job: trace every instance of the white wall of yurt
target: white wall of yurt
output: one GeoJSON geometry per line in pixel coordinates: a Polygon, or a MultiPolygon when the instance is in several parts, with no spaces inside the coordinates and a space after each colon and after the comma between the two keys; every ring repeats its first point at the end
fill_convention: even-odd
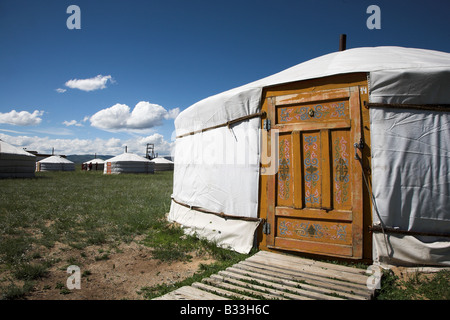
{"type": "Polygon", "coordinates": [[[55,155],[46,158],[37,162],[36,166],[36,170],[41,172],[50,171],[74,171],[75,169],[75,163],[65,158],[60,156],[55,155]]]}
{"type": "Polygon", "coordinates": [[[146,173],[144,174],[154,173],[154,163],[148,159],[138,155],[131,153],[127,153],[127,152],[112,158],[105,160],[103,174],[111,174],[134,173],[146,173]]]}
{"type": "Polygon", "coordinates": [[[0,178],[29,178],[35,176],[36,156],[20,148],[11,145],[1,140],[0,141],[0,178]]]}
{"type": "Polygon", "coordinates": [[[150,161],[154,163],[155,171],[170,171],[174,169],[174,162],[170,160],[166,159],[162,157],[158,157],[153,159],[150,161]]]}

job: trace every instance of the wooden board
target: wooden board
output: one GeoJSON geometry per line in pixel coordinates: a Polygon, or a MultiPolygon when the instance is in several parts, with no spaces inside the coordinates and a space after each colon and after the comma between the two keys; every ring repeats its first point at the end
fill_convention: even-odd
{"type": "Polygon", "coordinates": [[[163,296],[153,299],[156,300],[227,300],[226,297],[219,296],[203,290],[196,288],[192,286],[185,286],[178,289],[163,296]]]}
{"type": "Polygon", "coordinates": [[[211,300],[226,299],[257,300],[262,299],[271,300],[366,300],[372,297],[373,291],[367,288],[366,284],[369,278],[364,269],[361,269],[301,258],[294,256],[263,251],[259,251],[258,253],[249,258],[198,282],[189,287],[182,287],[172,292],[155,299],[158,300],[211,300]]]}

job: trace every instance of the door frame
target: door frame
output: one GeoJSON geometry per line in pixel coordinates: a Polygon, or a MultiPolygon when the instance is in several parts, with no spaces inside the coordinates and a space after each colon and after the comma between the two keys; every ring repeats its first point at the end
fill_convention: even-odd
{"type": "MultiPolygon", "coordinates": [[[[281,132],[290,132],[294,135],[300,136],[300,132],[315,130],[329,130],[343,128],[350,128],[350,143],[362,141],[362,120],[360,94],[364,92],[364,86],[350,84],[334,88],[327,88],[297,93],[288,93],[266,97],[265,101],[267,117],[272,123],[271,130],[275,129],[281,132]],[[302,124],[297,123],[293,125],[276,123],[276,107],[301,103],[313,103],[317,101],[332,100],[335,99],[348,99],[350,119],[333,121],[328,124],[324,123],[310,123],[306,122],[302,124]],[[295,126],[295,130],[291,130],[295,126]]],[[[290,246],[288,240],[275,238],[276,228],[275,215],[289,216],[293,212],[288,208],[276,209],[276,202],[276,175],[267,175],[266,180],[266,187],[267,207],[266,219],[272,230],[266,237],[266,247],[270,249],[281,249],[356,259],[361,259],[363,255],[363,192],[362,169],[360,163],[354,159],[354,151],[352,144],[349,151],[352,169],[353,192],[351,213],[342,212],[339,218],[345,221],[352,221],[352,246],[340,247],[336,244],[308,243],[301,249],[290,246]]],[[[317,218],[317,214],[324,215],[328,212],[326,203],[321,209],[309,209],[302,212],[302,218],[317,218]]],[[[294,207],[303,207],[302,200],[298,195],[303,192],[298,188],[294,191],[297,196],[294,201],[296,202],[294,207]]],[[[268,134],[267,141],[268,151],[273,142],[268,134]]],[[[329,187],[322,188],[322,192],[329,192],[329,187]]],[[[297,167],[294,172],[298,171],[299,161],[295,159],[297,167]]],[[[323,134],[323,139],[328,139],[328,134],[323,134]]],[[[359,157],[363,156],[359,150],[359,157]]],[[[329,169],[329,164],[324,166],[329,169]]]]}

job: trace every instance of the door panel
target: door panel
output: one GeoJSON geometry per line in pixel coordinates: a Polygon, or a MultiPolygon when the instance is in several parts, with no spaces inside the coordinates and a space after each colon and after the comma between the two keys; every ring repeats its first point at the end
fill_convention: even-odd
{"type": "Polygon", "coordinates": [[[333,199],[334,209],[350,211],[352,208],[352,199],[351,195],[352,187],[352,182],[350,176],[350,160],[352,144],[350,141],[350,132],[347,130],[336,130],[331,132],[331,141],[332,177],[331,182],[333,193],[333,199]]]}
{"type": "Polygon", "coordinates": [[[267,239],[269,247],[322,254],[358,258],[362,258],[362,192],[361,169],[355,158],[354,142],[359,142],[361,135],[359,92],[358,86],[311,93],[280,96],[267,98],[268,116],[273,124],[272,130],[278,130],[278,173],[268,179],[268,222],[274,226],[267,239]]]}
{"type": "Polygon", "coordinates": [[[279,164],[277,178],[277,206],[291,206],[293,203],[293,177],[292,168],[293,162],[292,147],[293,143],[291,133],[279,134],[279,164]]]}

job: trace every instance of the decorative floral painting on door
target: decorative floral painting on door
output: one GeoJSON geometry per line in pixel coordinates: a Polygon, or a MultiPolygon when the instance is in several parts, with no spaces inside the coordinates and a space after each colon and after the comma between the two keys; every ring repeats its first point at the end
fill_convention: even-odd
{"type": "Polygon", "coordinates": [[[291,161],[291,135],[281,135],[279,141],[279,158],[278,181],[278,204],[287,206],[292,204],[292,200],[291,191],[292,191],[291,184],[291,176],[292,178],[291,169],[292,166],[291,161]]]}
{"type": "Polygon", "coordinates": [[[303,135],[304,162],[305,198],[305,203],[307,207],[320,207],[321,203],[320,200],[320,196],[321,178],[319,158],[320,152],[320,136],[318,132],[316,133],[308,133],[303,135]]]}
{"type": "Polygon", "coordinates": [[[332,152],[333,166],[333,191],[334,209],[344,209],[346,210],[351,209],[351,187],[349,173],[350,175],[349,150],[349,132],[342,130],[340,131],[333,131],[332,134],[333,148],[332,152]]]}

